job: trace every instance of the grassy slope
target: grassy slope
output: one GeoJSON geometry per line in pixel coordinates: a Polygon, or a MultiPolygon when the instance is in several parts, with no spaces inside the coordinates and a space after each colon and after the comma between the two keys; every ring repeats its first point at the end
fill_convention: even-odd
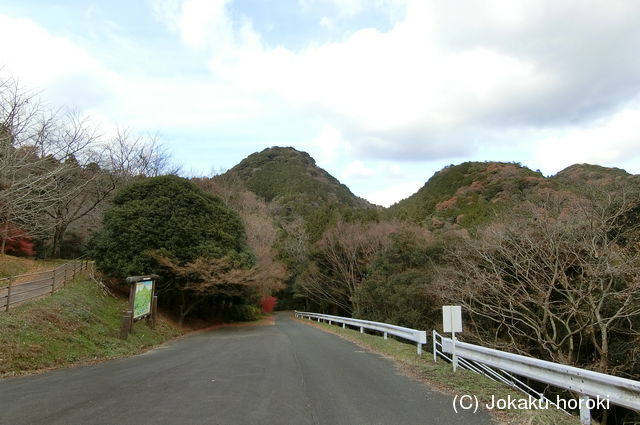
{"type": "Polygon", "coordinates": [[[68,260],[43,260],[35,261],[30,259],[10,256],[11,255],[0,256],[0,278],[48,270],[52,269],[66,262],[68,260]]]}
{"type": "Polygon", "coordinates": [[[134,325],[135,332],[125,341],[119,339],[122,313],[125,309],[126,301],[107,294],[94,282],[84,277],[79,277],[65,288],[50,296],[35,301],[22,304],[7,312],[0,312],[0,377],[22,374],[44,369],[54,368],[135,354],[182,334],[181,330],[162,318],[158,321],[156,329],[152,331],[144,322],[139,322],[134,325]]]}
{"type": "MultiPolygon", "coordinates": [[[[336,334],[342,337],[390,358],[400,365],[406,373],[445,393],[453,395],[476,395],[482,405],[490,402],[492,395],[505,400],[509,394],[513,398],[519,399],[527,396],[509,388],[505,385],[496,383],[475,373],[464,370],[459,370],[454,374],[451,369],[451,365],[443,361],[433,362],[432,355],[428,352],[421,357],[416,356],[416,349],[414,345],[399,342],[393,339],[385,340],[379,336],[360,333],[354,330],[302,320],[302,322],[336,334]]],[[[490,411],[501,424],[554,425],[579,425],[579,419],[556,410],[550,409],[533,411],[521,410],[490,411]]]]}

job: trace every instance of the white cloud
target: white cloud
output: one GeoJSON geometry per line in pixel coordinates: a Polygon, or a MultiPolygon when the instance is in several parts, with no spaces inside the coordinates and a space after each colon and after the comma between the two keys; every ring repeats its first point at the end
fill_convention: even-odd
{"type": "MultiPolygon", "coordinates": [[[[286,100],[294,108],[305,108],[323,118],[342,134],[351,152],[372,158],[433,159],[464,155],[474,151],[468,135],[489,134],[495,129],[550,127],[606,115],[608,110],[629,95],[629,89],[640,86],[639,67],[632,60],[622,64],[617,59],[628,58],[636,42],[614,46],[590,45],[615,62],[622,79],[610,74],[612,64],[589,62],[594,55],[580,43],[606,36],[620,25],[633,33],[638,32],[629,26],[628,15],[640,17],[640,7],[614,7],[601,15],[581,3],[569,1],[560,8],[525,0],[512,3],[495,2],[486,7],[485,2],[467,2],[469,13],[460,14],[458,5],[437,1],[406,1],[406,16],[387,32],[370,29],[357,30],[340,42],[311,45],[298,53],[282,48],[268,49],[247,18],[234,25],[223,2],[219,2],[213,15],[201,0],[189,0],[184,3],[178,23],[191,15],[199,17],[190,36],[185,25],[180,25],[183,39],[189,44],[198,45],[208,33],[212,56],[210,67],[214,76],[251,93],[269,92],[286,100]],[[568,23],[569,33],[558,22],[575,11],[578,23],[568,23]],[[549,29],[549,22],[554,22],[558,25],[549,29]],[[215,15],[216,19],[201,18],[215,15]]],[[[360,13],[363,2],[355,1],[342,4],[345,15],[360,13]]],[[[490,138],[481,143],[493,143],[490,138]]]]}
{"type": "Polygon", "coordinates": [[[12,18],[4,15],[0,15],[0,40],[15,40],[11,42],[3,42],[0,46],[0,67],[4,67],[3,74],[19,77],[21,83],[32,89],[39,90],[46,89],[57,94],[77,89],[78,94],[92,92],[93,97],[105,96],[115,76],[90,55],[87,51],[66,38],[54,36],[40,26],[29,20],[12,18]]]}
{"type": "Polygon", "coordinates": [[[622,110],[610,117],[598,121],[589,127],[569,128],[561,135],[546,138],[536,143],[534,153],[535,159],[545,174],[553,174],[575,163],[592,163],[613,166],[623,163],[638,163],[640,159],[640,108],[636,107],[622,110]]]}
{"type": "Polygon", "coordinates": [[[410,181],[368,193],[364,195],[364,198],[375,204],[387,207],[399,201],[412,195],[420,188],[424,185],[424,182],[416,181],[410,181]]]}
{"type": "Polygon", "coordinates": [[[88,49],[69,39],[55,35],[31,20],[11,18],[0,14],[0,40],[16,39],[16,43],[3,43],[0,47],[0,56],[5,63],[1,63],[3,77],[17,77],[22,86],[39,93],[52,109],[63,107],[71,107],[86,115],[90,115],[106,135],[112,131],[109,127],[117,125],[143,131],[172,131],[179,130],[198,131],[223,123],[242,121],[256,116],[264,107],[259,97],[249,96],[241,90],[207,79],[175,79],[152,77],[143,78],[116,73],[92,56],[88,49]]]}
{"type": "Polygon", "coordinates": [[[312,140],[309,147],[313,151],[318,152],[319,157],[317,158],[318,162],[327,163],[333,162],[345,153],[345,148],[346,142],[340,131],[335,128],[328,125],[325,125],[319,132],[318,136],[312,140]]]}
{"type": "Polygon", "coordinates": [[[341,173],[341,178],[345,179],[356,178],[367,178],[373,176],[376,172],[372,169],[367,167],[364,162],[360,160],[356,160],[351,162],[344,167],[341,173]]]}

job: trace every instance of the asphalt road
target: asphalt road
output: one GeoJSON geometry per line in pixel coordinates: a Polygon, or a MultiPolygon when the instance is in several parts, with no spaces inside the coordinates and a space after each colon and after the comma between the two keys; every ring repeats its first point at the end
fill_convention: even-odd
{"type": "Polygon", "coordinates": [[[400,374],[392,362],[340,338],[294,320],[280,313],[274,326],[233,327],[205,332],[185,338],[139,356],[90,366],[71,368],[34,376],[0,380],[0,424],[65,424],[292,424],[490,424],[490,419],[485,412],[461,414],[453,413],[452,399],[400,374]]]}

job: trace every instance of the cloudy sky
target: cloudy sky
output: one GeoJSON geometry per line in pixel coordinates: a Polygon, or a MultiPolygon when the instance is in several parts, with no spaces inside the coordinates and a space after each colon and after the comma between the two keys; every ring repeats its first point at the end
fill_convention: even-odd
{"type": "Polygon", "coordinates": [[[574,163],[589,162],[640,173],[640,2],[633,0],[276,0],[64,0],[1,0],[0,9],[0,64],[3,76],[18,77],[22,85],[38,91],[48,105],[72,107],[88,115],[108,134],[114,126],[158,134],[177,160],[192,175],[231,168],[250,153],[272,146],[290,146],[309,152],[321,166],[350,187],[355,194],[386,206],[415,192],[437,169],[469,160],[518,161],[549,176],[574,163]]]}

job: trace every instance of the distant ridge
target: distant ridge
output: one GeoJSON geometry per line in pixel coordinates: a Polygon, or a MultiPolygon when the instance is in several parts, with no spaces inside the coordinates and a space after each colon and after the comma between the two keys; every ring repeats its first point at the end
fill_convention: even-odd
{"type": "Polygon", "coordinates": [[[308,153],[297,150],[291,147],[272,147],[250,155],[227,172],[236,175],[242,179],[250,190],[267,201],[276,201],[283,204],[293,202],[305,202],[310,207],[317,207],[328,202],[343,206],[368,209],[375,207],[364,199],[357,197],[343,184],[323,169],[317,166],[315,161],[308,153]]]}

